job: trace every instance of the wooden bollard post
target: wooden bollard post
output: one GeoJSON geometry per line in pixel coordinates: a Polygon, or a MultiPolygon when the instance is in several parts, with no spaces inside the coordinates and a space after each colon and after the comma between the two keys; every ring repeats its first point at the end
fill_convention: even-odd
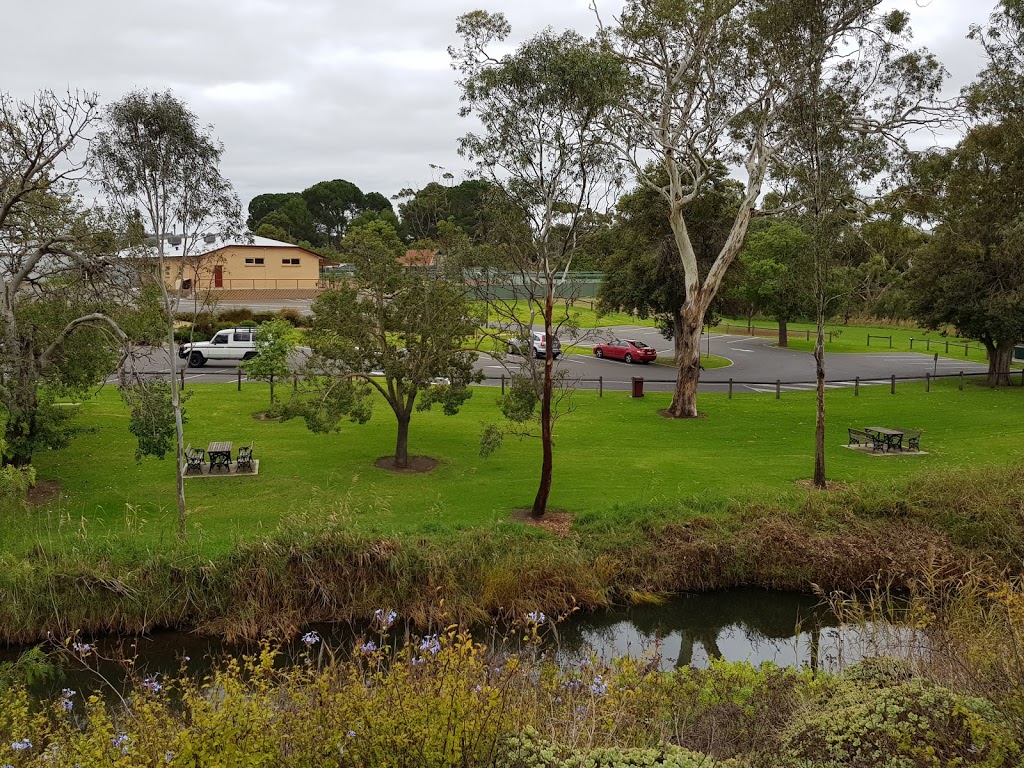
{"type": "MultiPolygon", "coordinates": [[[[732,400],[733,390],[733,379],[729,377],[728,386],[728,399],[732,400]]],[[[1024,371],[1021,372],[1024,373],[1024,371]]]]}
{"type": "Polygon", "coordinates": [[[237,389],[240,393],[242,389],[242,371],[240,367],[237,371],[237,389]]]}
{"type": "Polygon", "coordinates": [[[858,375],[855,379],[855,396],[859,396],[859,388],[860,380],[858,375]]]}
{"type": "Polygon", "coordinates": [[[945,342],[945,353],[948,354],[949,350],[949,342],[947,339],[945,342]]]}
{"type": "Polygon", "coordinates": [[[603,395],[603,376],[600,376],[598,381],[599,385],[599,398],[604,396],[603,395]]]}
{"type": "Polygon", "coordinates": [[[894,373],[891,377],[891,394],[895,395],[896,391],[896,377],[894,373]]]}
{"type": "Polygon", "coordinates": [[[778,378],[776,384],[776,400],[780,399],[781,395],[781,382],[778,378]]]}
{"type": "Polygon", "coordinates": [[[505,376],[503,373],[501,376],[501,393],[503,397],[505,394],[505,376]]]}
{"type": "Polygon", "coordinates": [[[809,329],[805,329],[806,333],[806,341],[809,341],[810,335],[809,336],[810,332],[809,329]]]}
{"type": "Polygon", "coordinates": [[[962,370],[959,373],[959,388],[961,392],[963,389],[963,378],[964,374],[962,370]]]}
{"type": "Polygon", "coordinates": [[[925,376],[926,384],[926,392],[930,392],[930,380],[931,376],[930,372],[926,372],[925,376]]]}

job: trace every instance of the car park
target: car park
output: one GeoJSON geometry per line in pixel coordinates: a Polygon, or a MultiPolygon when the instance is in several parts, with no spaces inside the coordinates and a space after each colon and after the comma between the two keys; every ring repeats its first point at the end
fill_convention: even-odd
{"type": "Polygon", "coordinates": [[[627,363],[637,362],[648,363],[657,359],[657,351],[643,342],[634,340],[625,340],[613,339],[612,341],[594,346],[593,352],[596,357],[621,360],[627,363]]]}
{"type": "Polygon", "coordinates": [[[256,329],[252,327],[240,327],[219,330],[210,341],[183,343],[178,350],[178,358],[187,359],[188,367],[201,367],[211,360],[236,361],[248,360],[255,356],[255,343],[256,329]]]}
{"type": "MultiPolygon", "coordinates": [[[[547,348],[546,341],[546,334],[542,331],[532,331],[523,338],[514,337],[507,341],[508,354],[513,355],[520,355],[525,356],[531,352],[539,359],[545,357],[547,348]]],[[[557,337],[552,337],[552,348],[553,358],[557,359],[561,353],[561,344],[557,337]]]]}

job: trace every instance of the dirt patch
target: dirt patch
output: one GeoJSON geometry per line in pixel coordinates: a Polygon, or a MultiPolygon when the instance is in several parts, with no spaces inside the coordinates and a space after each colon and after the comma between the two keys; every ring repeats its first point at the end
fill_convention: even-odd
{"type": "Polygon", "coordinates": [[[410,456],[408,459],[408,466],[404,468],[395,467],[394,456],[385,456],[377,459],[374,464],[377,468],[388,471],[397,473],[406,474],[429,473],[435,469],[439,463],[437,459],[425,456],[410,456]]]}
{"type": "Polygon", "coordinates": [[[548,510],[542,518],[535,518],[531,516],[531,509],[513,509],[510,516],[513,520],[544,529],[562,538],[567,538],[576,536],[571,529],[574,517],[571,513],[563,510],[548,510]]]}
{"type": "MultiPolygon", "coordinates": [[[[662,418],[681,421],[686,421],[686,418],[678,418],[669,413],[667,409],[657,411],[662,418]]],[[[698,412],[697,416],[692,418],[701,419],[706,418],[705,414],[698,412]]]]}
{"type": "Polygon", "coordinates": [[[36,507],[45,505],[59,496],[62,488],[58,482],[51,480],[44,480],[36,483],[27,493],[27,502],[29,506],[36,507]]]}
{"type": "MultiPolygon", "coordinates": [[[[826,481],[826,486],[825,490],[832,491],[839,490],[843,490],[849,487],[847,483],[836,481],[826,481]]],[[[815,487],[812,479],[801,479],[796,481],[796,485],[801,488],[807,490],[820,490],[815,487]]]]}

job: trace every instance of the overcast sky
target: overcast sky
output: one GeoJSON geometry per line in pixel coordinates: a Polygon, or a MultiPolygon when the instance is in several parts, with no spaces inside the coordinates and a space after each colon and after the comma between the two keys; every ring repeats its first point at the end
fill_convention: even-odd
{"type": "MultiPolygon", "coordinates": [[[[517,42],[547,26],[592,31],[595,23],[586,0],[519,0],[488,4],[471,0],[166,0],[22,0],[5,6],[3,45],[0,49],[0,88],[21,99],[41,88],[95,90],[106,104],[133,88],[168,89],[187,101],[203,123],[212,124],[226,148],[223,168],[244,202],[261,192],[298,191],[321,179],[346,178],[364,190],[391,195],[403,187],[420,188],[438,174],[429,165],[440,165],[459,177],[466,164],[456,154],[456,139],[468,129],[467,121],[458,117],[458,91],[445,49],[455,42],[454,18],[474,8],[506,12],[517,42]]],[[[996,0],[886,0],[911,12],[916,42],[933,50],[952,73],[953,92],[980,69],[978,46],[965,38],[970,23],[984,23],[996,0]]],[[[621,7],[621,0],[598,0],[605,18],[621,7]]]]}

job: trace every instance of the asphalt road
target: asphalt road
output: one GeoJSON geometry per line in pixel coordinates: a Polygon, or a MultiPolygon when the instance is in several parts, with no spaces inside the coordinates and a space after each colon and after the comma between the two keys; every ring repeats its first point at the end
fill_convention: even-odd
{"type": "MultiPolygon", "coordinates": [[[[775,392],[777,379],[783,392],[814,390],[814,362],[811,353],[776,348],[773,339],[712,334],[702,341],[702,351],[707,351],[709,340],[711,353],[732,360],[732,366],[702,372],[700,391],[726,392],[730,378],[734,381],[733,392],[775,392]]],[[[985,373],[987,366],[940,357],[936,364],[931,356],[921,354],[852,353],[826,355],[827,388],[853,387],[858,376],[862,385],[888,385],[891,376],[924,378],[925,373],[956,374],[962,371],[967,374],[985,373]]],[[[630,389],[632,377],[643,377],[648,391],[671,391],[676,371],[671,366],[656,364],[633,364],[596,358],[588,354],[566,354],[557,362],[559,368],[567,370],[580,389],[596,389],[601,378],[603,388],[612,391],[630,389]]],[[[563,344],[591,347],[597,342],[616,337],[641,340],[657,349],[661,357],[671,358],[673,345],[652,328],[633,326],[597,330],[577,340],[563,339],[563,344]]],[[[185,368],[185,383],[237,383],[238,369],[235,363],[209,362],[202,368],[185,368]]],[[[503,362],[483,353],[476,366],[487,376],[486,384],[499,386],[501,377],[522,364],[522,358],[508,357],[503,362]]],[[[167,359],[162,352],[155,352],[141,363],[144,370],[167,373],[167,359]]],[[[293,362],[298,366],[308,351],[300,349],[293,362]]],[[[184,361],[175,357],[176,371],[184,367],[184,361]]]]}

